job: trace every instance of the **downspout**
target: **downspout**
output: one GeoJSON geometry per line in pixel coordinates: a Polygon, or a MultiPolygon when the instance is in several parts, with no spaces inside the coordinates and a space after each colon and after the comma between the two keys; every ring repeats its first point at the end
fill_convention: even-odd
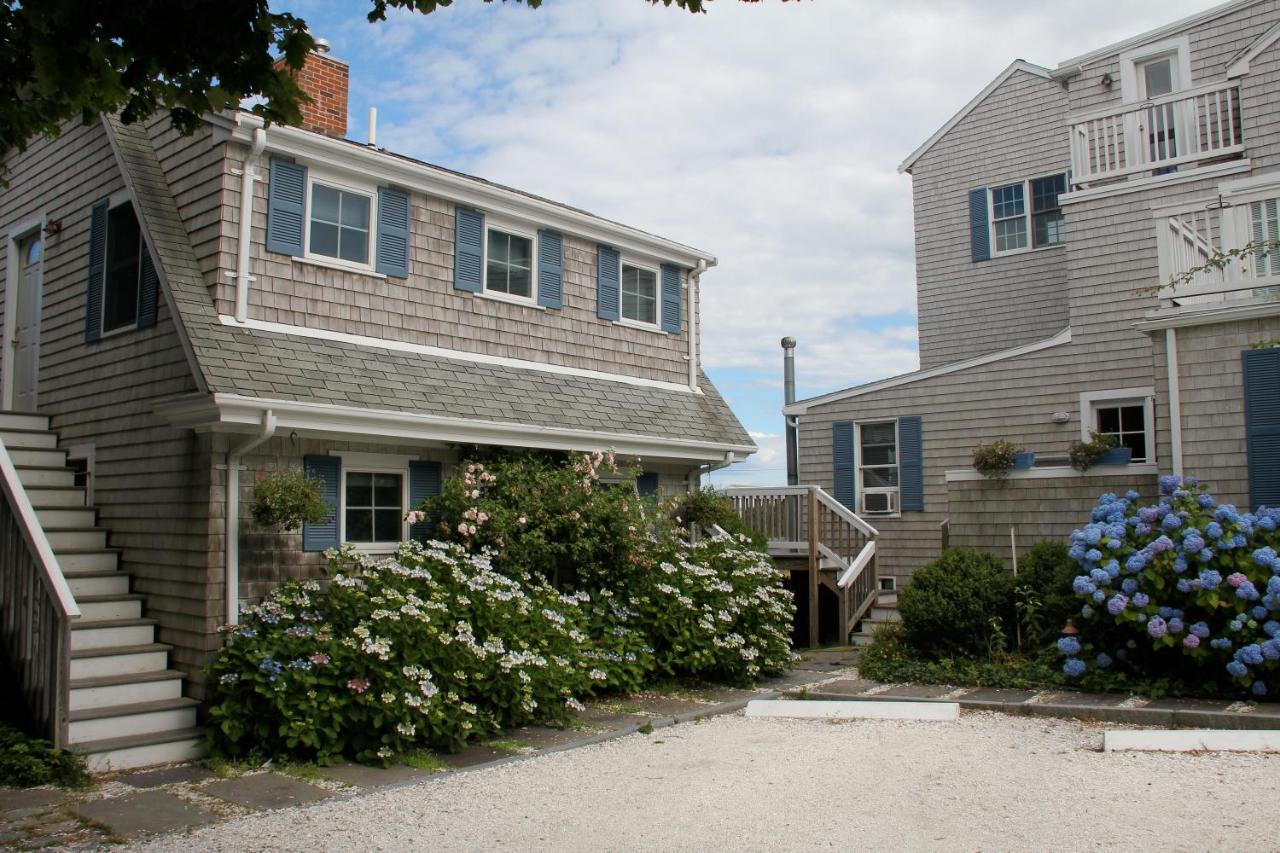
{"type": "Polygon", "coordinates": [[[239,566],[238,559],[240,464],[242,456],[270,439],[274,434],[277,424],[276,417],[270,409],[263,412],[260,432],[226,453],[226,484],[224,530],[225,618],[227,625],[238,624],[239,608],[239,566]]]}
{"type": "Polygon", "coordinates": [[[1170,416],[1170,430],[1172,473],[1179,477],[1183,477],[1183,457],[1179,365],[1176,330],[1172,327],[1165,329],[1166,363],[1170,416]]]}
{"type": "MultiPolygon", "coordinates": [[[[787,484],[793,486],[798,484],[797,419],[793,416],[784,413],[785,425],[785,441],[787,484]]],[[[784,337],[781,342],[784,353],[784,406],[790,406],[796,402],[795,377],[795,354],[796,340],[792,337],[784,337]]]]}
{"type": "Polygon", "coordinates": [[[250,283],[253,279],[250,270],[251,234],[253,210],[253,184],[257,177],[252,165],[265,149],[266,141],[266,131],[262,128],[255,128],[253,135],[253,142],[244,160],[241,172],[240,205],[240,218],[237,248],[237,267],[233,274],[236,280],[236,293],[235,318],[239,324],[247,321],[248,296],[250,283]]]}
{"type": "Polygon", "coordinates": [[[689,332],[688,341],[689,383],[690,390],[697,391],[699,387],[698,382],[698,300],[696,295],[700,282],[700,276],[709,267],[705,260],[699,259],[694,269],[690,271],[688,279],[689,332]]]}

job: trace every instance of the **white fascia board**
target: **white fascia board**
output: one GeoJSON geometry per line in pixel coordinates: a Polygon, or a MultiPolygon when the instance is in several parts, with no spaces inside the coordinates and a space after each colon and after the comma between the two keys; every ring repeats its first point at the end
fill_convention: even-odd
{"type": "Polygon", "coordinates": [[[264,412],[269,411],[276,417],[278,434],[293,431],[311,436],[359,440],[389,439],[436,444],[485,444],[576,451],[612,450],[620,455],[690,461],[703,464],[743,460],[758,449],[753,445],[736,445],[638,435],[575,430],[509,422],[477,420],[325,404],[219,394],[177,400],[157,406],[154,411],[173,426],[220,432],[243,432],[259,427],[264,412]]]}
{"type": "Polygon", "coordinates": [[[1280,302],[1273,297],[1256,297],[1251,299],[1241,300],[1222,306],[1205,307],[1201,306],[1186,306],[1150,314],[1142,321],[1134,323],[1132,327],[1139,331],[1148,332],[1170,328],[1178,328],[1238,322],[1280,315],[1280,302]]]}
{"type": "Polygon", "coordinates": [[[586,369],[430,346],[301,326],[250,319],[240,322],[230,315],[219,315],[222,324],[231,328],[251,329],[282,335],[347,343],[357,346],[424,355],[452,360],[507,367],[515,369],[586,378],[684,393],[703,394],[701,388],[693,389],[685,382],[677,383],[586,369]]]}
{"type": "MultiPolygon", "coordinates": [[[[711,267],[717,264],[715,256],[704,251],[485,181],[410,161],[382,150],[354,144],[297,128],[277,125],[268,128],[266,151],[296,157],[334,169],[359,175],[367,180],[381,181],[464,205],[612,246],[622,251],[653,256],[687,268],[695,268],[699,260],[711,267]]],[[[253,130],[262,126],[262,121],[246,113],[238,113],[229,128],[231,140],[246,145],[252,144],[253,130]]]]}
{"type": "Polygon", "coordinates": [[[983,355],[939,367],[893,377],[821,396],[799,401],[783,409],[784,415],[804,415],[811,408],[825,404],[905,385],[1013,358],[1069,343],[1071,339],[1071,330],[1069,326],[1053,337],[1012,348],[983,355]]]}
{"type": "Polygon", "coordinates": [[[1072,71],[1078,72],[1086,65],[1096,60],[1118,54],[1128,49],[1195,26],[1230,12],[1261,3],[1264,0],[1232,0],[1201,12],[1148,31],[1068,59],[1060,63],[1053,73],[1056,77],[1070,76],[1072,71]]]}
{"type": "Polygon", "coordinates": [[[1077,190],[1059,195],[1059,204],[1064,207],[1075,203],[1128,194],[1155,187],[1161,187],[1198,181],[1251,171],[1252,161],[1248,157],[1200,167],[1186,171],[1130,179],[1083,190],[1077,190]]]}
{"type": "Polygon", "coordinates": [[[916,161],[1017,71],[1023,71],[1047,79],[1051,77],[1048,69],[1019,59],[1014,61],[1006,68],[976,96],[898,166],[898,173],[908,173],[916,161]]]}

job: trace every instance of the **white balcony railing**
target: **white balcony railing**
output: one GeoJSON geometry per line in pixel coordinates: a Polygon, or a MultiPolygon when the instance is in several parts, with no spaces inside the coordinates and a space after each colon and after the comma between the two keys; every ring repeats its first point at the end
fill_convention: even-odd
{"type": "Polygon", "coordinates": [[[1206,305],[1239,299],[1280,294],[1280,185],[1267,189],[1197,204],[1162,209],[1154,211],[1159,256],[1160,284],[1159,297],[1179,305],[1206,305]]]}
{"type": "Polygon", "coordinates": [[[1070,118],[1070,144],[1074,188],[1086,187],[1100,180],[1122,177],[1240,153],[1244,148],[1241,132],[1242,120],[1238,84],[1230,82],[1204,85],[1141,102],[1113,107],[1074,116],[1070,118]]]}

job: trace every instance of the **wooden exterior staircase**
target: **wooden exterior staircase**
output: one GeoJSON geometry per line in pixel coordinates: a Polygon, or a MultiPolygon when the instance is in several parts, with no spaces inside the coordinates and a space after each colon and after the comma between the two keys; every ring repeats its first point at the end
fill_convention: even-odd
{"type": "Polygon", "coordinates": [[[810,647],[820,644],[819,589],[824,586],[839,597],[839,635],[841,642],[848,641],[860,622],[875,603],[879,594],[876,564],[877,530],[818,486],[789,486],[785,487],[733,487],[725,490],[744,523],[768,537],[770,555],[785,561],[803,560],[807,564],[808,592],[808,634],[810,647]]]}
{"type": "Polygon", "coordinates": [[[108,531],[97,525],[97,509],[87,503],[87,488],[78,484],[46,416],[0,411],[0,595],[0,639],[16,673],[30,718],[55,744],[83,755],[92,772],[195,759],[203,754],[202,730],[196,726],[197,701],[183,696],[183,674],[169,668],[170,646],[155,642],[156,620],[144,617],[145,597],[131,592],[131,576],[120,570],[120,551],[107,546],[108,531]]]}

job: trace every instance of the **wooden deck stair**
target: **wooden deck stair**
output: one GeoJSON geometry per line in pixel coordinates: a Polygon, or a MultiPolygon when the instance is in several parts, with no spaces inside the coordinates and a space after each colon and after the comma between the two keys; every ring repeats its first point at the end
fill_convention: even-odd
{"type": "Polygon", "coordinates": [[[898,594],[896,590],[879,592],[875,603],[860,621],[855,631],[850,637],[850,641],[853,645],[862,647],[870,644],[876,631],[883,627],[900,622],[900,617],[898,611],[898,594]]]}
{"type": "Polygon", "coordinates": [[[75,484],[76,472],[67,466],[67,451],[60,448],[46,416],[0,411],[0,436],[81,615],[71,623],[64,740],[67,748],[84,756],[92,772],[195,759],[203,754],[202,732],[196,725],[197,701],[183,696],[183,674],[169,667],[170,646],[155,642],[157,620],[144,616],[145,596],[131,592],[131,575],[120,570],[120,550],[108,547],[108,531],[98,524],[97,509],[87,503],[87,489],[75,484]]]}

